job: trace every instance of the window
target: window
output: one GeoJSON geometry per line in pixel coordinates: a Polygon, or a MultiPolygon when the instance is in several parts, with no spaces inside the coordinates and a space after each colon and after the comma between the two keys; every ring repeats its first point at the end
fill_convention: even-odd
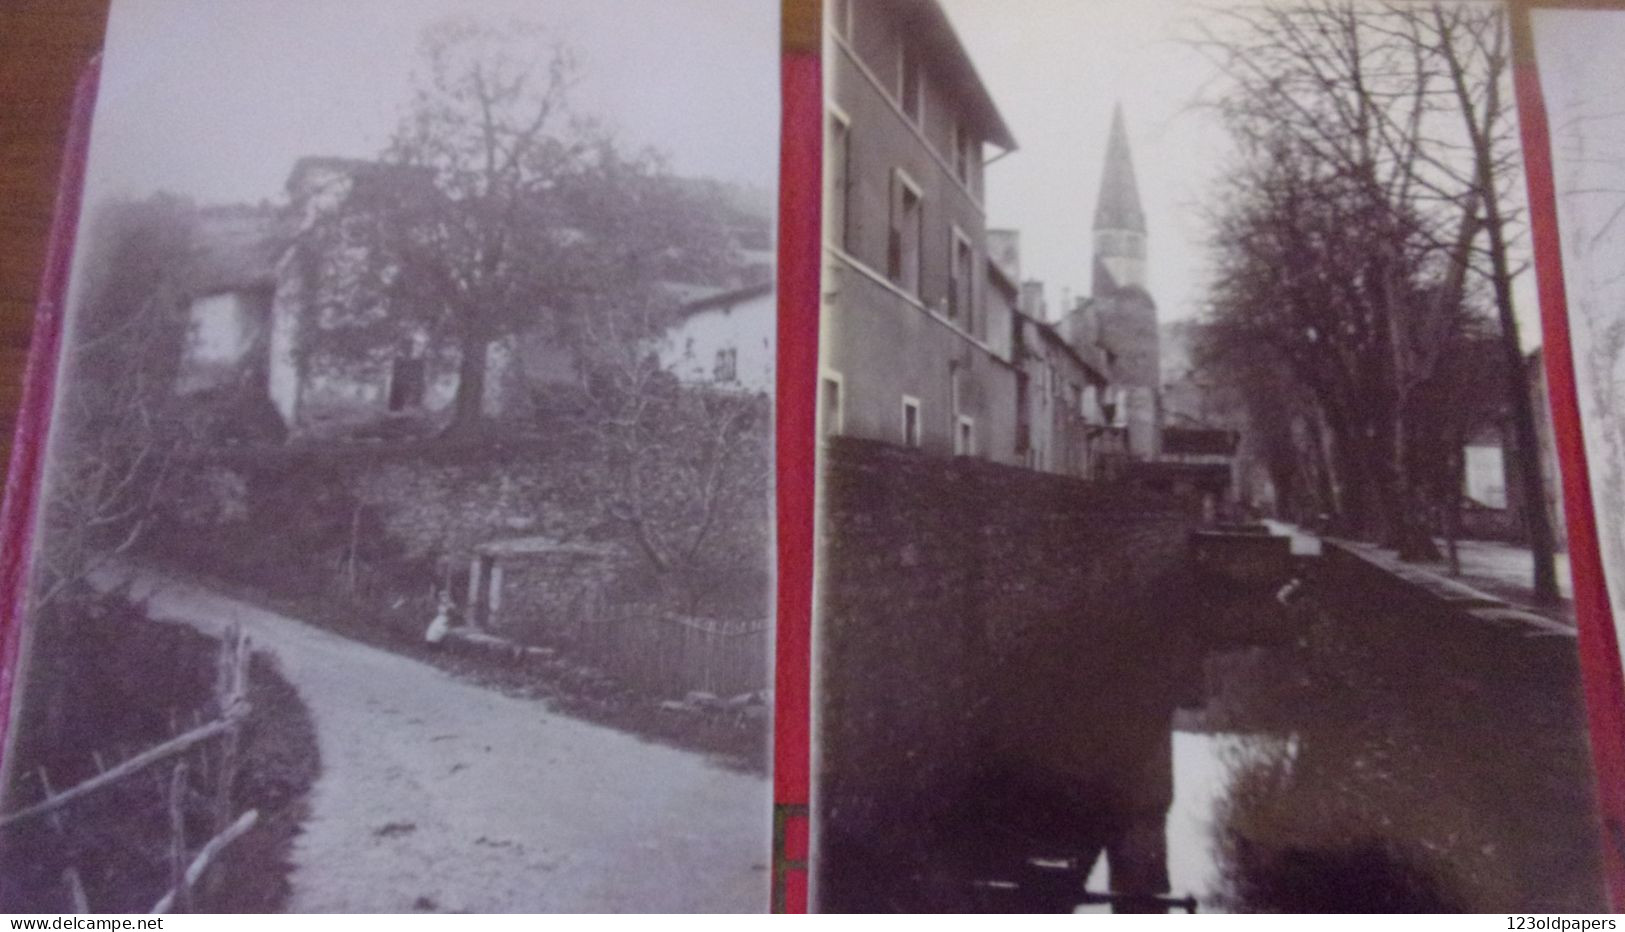
{"type": "Polygon", "coordinates": [[[977,151],[978,145],[973,135],[957,122],[953,124],[953,150],[952,157],[956,176],[969,187],[972,183],[972,168],[979,160],[977,151]]]}
{"type": "Polygon", "coordinates": [[[949,288],[949,317],[970,332],[975,333],[975,323],[973,309],[975,256],[970,241],[956,228],[953,232],[952,260],[949,288]]]}
{"type": "Polygon", "coordinates": [[[922,441],[921,434],[920,399],[905,395],[902,399],[902,439],[904,446],[911,448],[920,448],[922,441]]]}
{"type": "Polygon", "coordinates": [[[826,373],[821,379],[819,401],[819,431],[822,436],[836,436],[842,434],[844,417],[841,376],[834,373],[826,373]]]}
{"type": "Polygon", "coordinates": [[[901,52],[899,101],[905,115],[911,120],[918,124],[921,117],[921,101],[922,85],[921,64],[918,51],[910,43],[904,42],[901,52]]]}
{"type": "Polygon", "coordinates": [[[713,371],[714,381],[721,383],[729,383],[737,381],[737,349],[732,346],[717,350],[713,371]]]}
{"type": "Polygon", "coordinates": [[[1035,465],[1031,460],[1032,449],[1029,374],[1019,370],[1016,374],[1016,427],[1015,450],[1024,457],[1024,461],[1030,466],[1035,465]]]}
{"type": "Polygon", "coordinates": [[[919,190],[902,171],[894,172],[891,200],[891,224],[889,233],[887,265],[889,279],[910,294],[918,296],[920,288],[920,248],[923,235],[923,218],[922,201],[919,190]]]}
{"type": "Polygon", "coordinates": [[[394,360],[391,371],[388,398],[388,410],[399,411],[422,406],[426,387],[426,364],[424,358],[408,358],[402,357],[394,360]]]}
{"type": "Polygon", "coordinates": [[[825,231],[826,239],[850,252],[849,207],[851,196],[851,124],[842,114],[830,112],[829,145],[826,157],[828,177],[828,200],[825,231]]]}
{"type": "Polygon", "coordinates": [[[958,418],[955,439],[955,454],[967,456],[976,455],[974,419],[970,417],[962,415],[958,418]]]}

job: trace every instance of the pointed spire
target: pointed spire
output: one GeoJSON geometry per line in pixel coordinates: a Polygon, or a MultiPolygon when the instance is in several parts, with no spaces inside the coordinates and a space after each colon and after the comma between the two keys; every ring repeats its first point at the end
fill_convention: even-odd
{"type": "Polygon", "coordinates": [[[1123,230],[1141,233],[1146,233],[1145,217],[1141,205],[1120,101],[1114,108],[1105,163],[1094,222],[1094,230],[1123,230]]]}

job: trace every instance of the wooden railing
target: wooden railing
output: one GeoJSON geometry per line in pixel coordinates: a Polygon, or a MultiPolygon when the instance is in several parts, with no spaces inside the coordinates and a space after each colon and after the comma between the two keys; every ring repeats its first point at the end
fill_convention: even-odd
{"type": "MultiPolygon", "coordinates": [[[[169,816],[170,888],[153,906],[152,913],[191,909],[193,893],[223,849],[256,826],[260,814],[254,810],[232,815],[230,792],[238,768],[240,729],[250,710],[247,697],[251,654],[250,641],[238,626],[231,627],[222,642],[214,690],[218,717],[174,736],[109,768],[101,765],[102,755],[93,753],[100,773],[58,792],[42,767],[36,774],[44,792],[40,801],[0,816],[0,833],[39,818],[48,818],[59,835],[68,832],[62,817],[70,804],[118,784],[161,763],[175,759],[217,738],[222,745],[215,778],[213,810],[214,835],[189,857],[183,814],[188,787],[188,766],[184,760],[175,761],[164,803],[169,816]]],[[[69,907],[77,914],[91,910],[78,869],[70,866],[62,874],[69,907]]]]}

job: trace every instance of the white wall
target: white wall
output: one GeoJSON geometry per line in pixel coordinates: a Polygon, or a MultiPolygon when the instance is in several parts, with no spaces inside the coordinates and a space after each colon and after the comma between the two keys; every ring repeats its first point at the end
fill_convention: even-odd
{"type": "Polygon", "coordinates": [[[188,310],[188,332],[176,390],[183,394],[217,387],[234,379],[248,354],[256,347],[264,327],[263,314],[253,296],[235,292],[227,292],[194,299],[188,310]]]}
{"type": "Polygon", "coordinates": [[[747,390],[769,392],[773,390],[776,330],[776,293],[769,291],[729,306],[708,309],[691,314],[669,332],[660,349],[661,364],[683,381],[691,383],[710,383],[714,381],[714,370],[719,351],[733,348],[737,359],[737,385],[747,390]]]}
{"type": "Polygon", "coordinates": [[[1490,508],[1505,508],[1507,504],[1503,449],[1496,445],[1469,445],[1464,448],[1464,494],[1469,498],[1490,508]]]}

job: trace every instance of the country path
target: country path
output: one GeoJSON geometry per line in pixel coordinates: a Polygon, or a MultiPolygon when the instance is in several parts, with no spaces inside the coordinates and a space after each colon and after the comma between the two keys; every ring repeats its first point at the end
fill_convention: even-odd
{"type": "MultiPolygon", "coordinates": [[[[761,911],[768,903],[770,804],[767,780],[718,768],[701,755],[644,742],[636,737],[550,712],[541,701],[512,698],[456,679],[433,667],[334,635],[328,631],[156,573],[123,571],[131,596],[157,620],[181,622],[216,636],[235,621],[251,635],[256,649],[272,653],[312,714],[322,760],[305,825],[293,844],[290,912],[407,912],[418,908],[482,912],[624,911],[630,912],[761,911]]],[[[111,587],[123,579],[102,578],[96,582],[111,587]]]]}

